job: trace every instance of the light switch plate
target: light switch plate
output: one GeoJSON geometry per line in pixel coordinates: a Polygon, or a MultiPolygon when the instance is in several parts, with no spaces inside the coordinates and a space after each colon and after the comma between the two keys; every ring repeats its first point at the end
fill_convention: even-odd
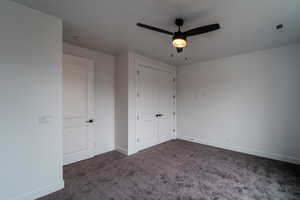
{"type": "Polygon", "coordinates": [[[50,115],[42,115],[38,117],[38,123],[41,124],[48,124],[52,123],[53,117],[50,115]]]}

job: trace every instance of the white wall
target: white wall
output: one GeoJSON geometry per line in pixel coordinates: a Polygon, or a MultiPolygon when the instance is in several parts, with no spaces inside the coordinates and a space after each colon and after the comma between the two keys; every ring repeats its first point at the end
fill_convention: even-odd
{"type": "Polygon", "coordinates": [[[1,160],[0,169],[0,199],[5,200],[34,199],[38,197],[62,188],[63,187],[62,170],[62,56],[62,22],[55,18],[43,14],[9,1],[0,0],[0,22],[1,26],[0,37],[0,108],[1,112],[0,119],[0,156],[1,160]]]}
{"type": "Polygon", "coordinates": [[[93,60],[95,63],[95,77],[96,99],[95,103],[96,113],[96,117],[95,121],[96,125],[96,129],[95,133],[96,137],[96,154],[99,154],[114,150],[115,146],[115,134],[114,125],[115,121],[114,112],[114,71],[115,59],[113,56],[91,50],[73,45],[72,44],[64,43],[63,46],[63,53],[75,56],[82,57],[93,60]]]}
{"type": "Polygon", "coordinates": [[[116,59],[115,82],[115,109],[116,107],[115,114],[115,120],[116,118],[115,128],[116,132],[115,133],[115,139],[116,149],[126,154],[128,153],[128,68],[128,53],[125,53],[118,55],[116,59]]]}
{"type": "Polygon", "coordinates": [[[296,163],[300,163],[300,83],[300,44],[241,55],[180,67],[177,74],[177,90],[179,138],[181,138],[221,147],[277,159],[284,160],[296,163]]]}

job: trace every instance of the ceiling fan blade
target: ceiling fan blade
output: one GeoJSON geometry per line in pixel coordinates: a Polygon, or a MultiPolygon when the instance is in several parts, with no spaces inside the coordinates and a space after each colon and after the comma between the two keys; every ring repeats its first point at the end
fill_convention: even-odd
{"type": "Polygon", "coordinates": [[[147,29],[158,32],[170,35],[171,35],[175,34],[169,31],[165,30],[155,27],[139,23],[137,23],[137,26],[147,29]]]}
{"type": "Polygon", "coordinates": [[[196,28],[189,30],[185,32],[184,33],[185,36],[192,36],[206,33],[220,29],[220,25],[218,24],[211,24],[213,25],[209,25],[196,28]]]}

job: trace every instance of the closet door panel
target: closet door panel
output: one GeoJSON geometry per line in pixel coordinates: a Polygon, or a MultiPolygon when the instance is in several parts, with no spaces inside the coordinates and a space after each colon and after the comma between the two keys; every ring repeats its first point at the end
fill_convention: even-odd
{"type": "Polygon", "coordinates": [[[159,90],[159,80],[160,78],[159,71],[150,68],[144,67],[139,67],[139,74],[137,80],[138,85],[137,90],[137,115],[138,115],[136,131],[137,138],[137,142],[138,150],[141,150],[157,144],[158,142],[158,122],[156,116],[158,112],[159,90]]]}
{"type": "Polygon", "coordinates": [[[160,114],[158,127],[159,143],[164,142],[170,140],[174,138],[174,115],[175,101],[174,94],[175,96],[174,87],[174,77],[171,73],[167,72],[161,71],[159,77],[159,109],[158,109],[160,114]]]}

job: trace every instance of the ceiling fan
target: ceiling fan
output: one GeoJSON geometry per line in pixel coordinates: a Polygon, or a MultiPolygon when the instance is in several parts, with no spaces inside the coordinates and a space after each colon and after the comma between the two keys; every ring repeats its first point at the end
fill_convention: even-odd
{"type": "Polygon", "coordinates": [[[178,27],[178,31],[173,33],[174,32],[172,32],[165,30],[152,26],[146,25],[141,23],[137,23],[137,26],[154,31],[162,33],[173,36],[172,41],[173,46],[175,47],[178,53],[182,52],[184,47],[188,46],[187,45],[187,37],[198,35],[206,33],[220,29],[220,25],[218,24],[214,24],[203,26],[196,28],[183,32],[181,30],[182,25],[183,27],[184,21],[184,20],[180,18],[175,19],[175,23],[178,27]]]}

